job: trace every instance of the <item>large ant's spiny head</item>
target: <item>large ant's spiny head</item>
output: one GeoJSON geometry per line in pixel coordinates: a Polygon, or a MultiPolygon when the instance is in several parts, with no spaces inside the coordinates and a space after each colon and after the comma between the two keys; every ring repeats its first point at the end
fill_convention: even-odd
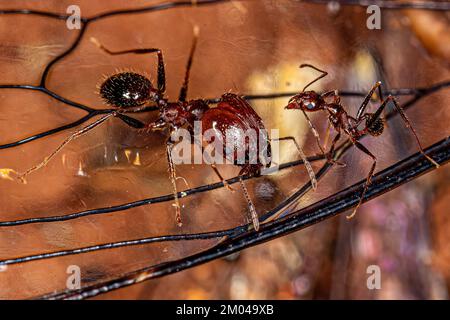
{"type": "Polygon", "coordinates": [[[288,105],[284,109],[300,109],[308,112],[317,111],[323,109],[323,104],[324,102],[321,96],[314,91],[306,91],[298,94],[294,96],[290,99],[288,105]]]}
{"type": "Polygon", "coordinates": [[[128,108],[142,105],[152,99],[152,92],[155,91],[149,79],[143,75],[133,72],[119,72],[107,78],[99,87],[99,93],[106,104],[114,107],[123,108],[128,108]]]}

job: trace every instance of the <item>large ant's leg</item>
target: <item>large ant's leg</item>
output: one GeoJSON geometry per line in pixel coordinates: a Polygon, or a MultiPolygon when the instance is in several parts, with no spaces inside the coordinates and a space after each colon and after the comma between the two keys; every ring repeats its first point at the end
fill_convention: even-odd
{"type": "Polygon", "coordinates": [[[255,231],[258,231],[260,226],[259,221],[259,217],[257,213],[254,205],[251,199],[247,189],[242,179],[242,175],[239,175],[239,181],[249,208],[251,218],[255,231]]]}
{"type": "Polygon", "coordinates": [[[175,215],[176,221],[179,227],[183,226],[182,225],[181,212],[180,205],[178,197],[178,193],[176,183],[177,179],[176,175],[175,166],[173,162],[172,155],[172,149],[173,145],[169,138],[166,144],[166,151],[169,170],[170,177],[172,185],[174,198],[175,215]]]}
{"type": "Polygon", "coordinates": [[[419,139],[415,130],[404,112],[403,108],[401,107],[397,101],[393,96],[389,95],[383,102],[381,105],[371,117],[368,124],[367,125],[368,128],[372,122],[376,120],[380,117],[382,112],[386,106],[389,101],[393,102],[395,107],[401,116],[403,120],[405,123],[406,127],[410,129],[415,138],[420,151],[430,162],[438,168],[439,164],[429,156],[425,154],[419,139]]]}
{"type": "Polygon", "coordinates": [[[186,101],[188,89],[189,79],[193,58],[196,48],[199,32],[199,28],[198,26],[194,26],[193,32],[194,36],[191,48],[189,57],[187,62],[183,84],[180,90],[179,96],[178,100],[182,102],[186,101]]]}
{"type": "Polygon", "coordinates": [[[67,138],[48,156],[40,163],[32,167],[26,171],[17,175],[20,180],[24,183],[26,183],[26,176],[35,171],[47,165],[47,163],[71,141],[85,134],[101,124],[111,117],[117,115],[115,111],[111,113],[107,114],[94,122],[78,130],[72,134],[67,138]]]}
{"type": "Polygon", "coordinates": [[[317,180],[314,171],[303,150],[297,142],[295,138],[291,136],[287,136],[287,137],[276,138],[276,139],[272,138],[271,140],[285,141],[289,140],[293,142],[296,147],[301,158],[307,170],[311,183],[313,190],[317,190],[317,180]]]}
{"type": "Polygon", "coordinates": [[[308,67],[313,69],[323,74],[321,75],[309,83],[304,87],[302,91],[304,92],[308,87],[317,81],[325,77],[328,73],[312,65],[308,64],[302,64],[301,63],[300,68],[308,67]]]}
{"type": "Polygon", "coordinates": [[[360,197],[360,200],[355,208],[352,213],[352,214],[346,217],[347,219],[351,219],[355,215],[363,200],[369,185],[370,185],[372,176],[373,176],[377,161],[376,157],[363,145],[357,141],[355,140],[351,142],[353,142],[355,146],[363,152],[371,157],[373,161],[373,163],[365,182],[364,186],[363,191],[360,197]]]}
{"type": "Polygon", "coordinates": [[[364,100],[358,110],[356,116],[357,119],[360,119],[361,117],[365,112],[365,110],[375,91],[378,89],[380,90],[379,93],[381,96],[381,89],[379,89],[381,85],[381,82],[379,81],[374,85],[366,96],[364,100]]]}
{"type": "Polygon", "coordinates": [[[227,189],[233,192],[235,191],[228,183],[223,177],[217,168],[215,164],[210,164],[212,168],[218,177],[227,189]]]}
{"type": "Polygon", "coordinates": [[[164,62],[162,52],[159,48],[152,48],[132,49],[120,51],[112,51],[103,46],[96,37],[91,37],[90,40],[92,42],[99,48],[108,54],[113,55],[119,55],[132,53],[133,54],[138,54],[157,53],[158,61],[157,75],[158,79],[158,83],[157,84],[159,92],[164,93],[166,88],[165,73],[164,62]]]}

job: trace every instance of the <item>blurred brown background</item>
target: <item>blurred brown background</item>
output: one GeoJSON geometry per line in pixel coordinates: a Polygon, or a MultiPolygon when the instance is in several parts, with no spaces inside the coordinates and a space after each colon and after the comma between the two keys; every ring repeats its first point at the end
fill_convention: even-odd
{"type": "MultiPolygon", "coordinates": [[[[127,67],[146,73],[156,80],[156,59],[151,56],[106,56],[88,40],[94,36],[112,50],[146,47],[161,47],[165,57],[169,98],[176,99],[182,79],[195,24],[200,27],[200,37],[191,75],[189,98],[217,97],[230,90],[236,93],[264,93],[300,90],[315,74],[298,69],[299,63],[311,63],[328,71],[330,75],[315,86],[316,90],[335,89],[368,90],[374,82],[381,79],[388,88],[424,87],[450,78],[449,14],[411,10],[381,10],[382,30],[367,30],[365,8],[306,4],[288,0],[278,1],[264,0],[235,2],[196,8],[183,8],[133,15],[114,16],[91,24],[77,49],[53,68],[48,79],[48,88],[71,100],[98,108],[103,107],[95,89],[102,76],[127,67]]],[[[110,293],[98,298],[162,299],[447,299],[450,286],[450,268],[449,167],[444,167],[362,206],[355,219],[348,221],[342,215],[302,231],[244,251],[233,257],[219,260],[173,275],[110,293]],[[381,290],[368,290],[366,268],[377,264],[381,270],[381,290]]],[[[28,185],[0,179],[0,221],[64,214],[167,194],[171,191],[161,134],[141,135],[114,118],[90,134],[73,142],[48,166],[29,177],[28,185]]],[[[210,231],[233,227],[245,222],[246,208],[242,193],[222,189],[182,199],[184,227],[176,227],[170,202],[125,211],[64,222],[0,228],[0,259],[101,243],[166,234],[210,231]]],[[[0,298],[27,298],[65,288],[69,264],[81,267],[83,286],[149,265],[182,257],[212,246],[214,241],[155,244],[86,254],[11,266],[0,274],[0,298]]],[[[44,65],[71,45],[79,31],[66,29],[64,21],[24,15],[0,15],[0,60],[3,84],[38,84],[44,65]]],[[[0,94],[0,143],[7,143],[75,120],[84,114],[38,92],[1,89],[0,94]]],[[[422,100],[407,112],[425,147],[449,135],[449,92],[444,90],[422,100]]],[[[299,167],[249,181],[251,194],[260,213],[266,212],[308,180],[303,168],[299,167]]],[[[280,129],[280,135],[294,135],[310,155],[318,152],[301,114],[282,110],[288,99],[251,102],[268,127],[280,129]]],[[[378,171],[417,151],[413,138],[399,119],[394,119],[381,137],[364,139],[363,143],[378,156],[378,171]]],[[[336,168],[320,183],[317,191],[304,197],[298,206],[304,206],[365,178],[371,161],[355,149],[344,157],[346,168],[336,168]]],[[[28,8],[65,13],[69,5],[78,4],[84,17],[116,9],[141,7],[161,1],[47,1],[43,2],[9,1],[0,8],[28,8]]],[[[48,154],[69,134],[70,130],[15,148],[0,150],[0,166],[23,170],[35,164],[48,154]]],[[[182,165],[176,168],[192,187],[217,181],[210,167],[182,165]]],[[[281,146],[282,162],[297,159],[295,148],[287,143],[281,146]]],[[[355,113],[362,99],[342,99],[351,114],[355,113]]],[[[326,114],[317,114],[312,119],[323,134],[326,126],[326,114]]],[[[227,177],[236,176],[238,168],[222,168],[227,177]]],[[[141,120],[151,121],[156,114],[141,114],[141,120]]],[[[179,189],[188,188],[180,180],[179,189]]]]}

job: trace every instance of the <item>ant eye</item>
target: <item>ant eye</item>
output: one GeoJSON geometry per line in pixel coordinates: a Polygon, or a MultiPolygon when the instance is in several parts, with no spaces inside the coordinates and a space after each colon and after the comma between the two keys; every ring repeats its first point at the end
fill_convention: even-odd
{"type": "Polygon", "coordinates": [[[306,108],[310,110],[314,109],[315,107],[315,103],[313,102],[311,102],[307,104],[306,108]]]}
{"type": "Polygon", "coordinates": [[[132,72],[123,72],[111,76],[100,86],[100,95],[107,104],[116,107],[127,108],[141,105],[148,101],[150,94],[150,90],[152,87],[150,80],[139,74],[132,72]]]}

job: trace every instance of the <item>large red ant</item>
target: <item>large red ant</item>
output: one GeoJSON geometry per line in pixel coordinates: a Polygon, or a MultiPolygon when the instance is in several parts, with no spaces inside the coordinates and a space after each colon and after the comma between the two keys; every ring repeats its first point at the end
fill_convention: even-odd
{"type": "Polygon", "coordinates": [[[302,111],[315,136],[318,145],[322,153],[327,155],[328,161],[333,162],[332,157],[336,144],[341,136],[341,130],[345,133],[356,147],[372,158],[373,163],[368,175],[358,204],[352,213],[347,218],[352,218],[361,204],[375,170],[377,159],[358,139],[367,133],[373,136],[380,136],[384,130],[385,122],[381,115],[388,103],[392,101],[395,107],[405,123],[406,127],[410,128],[417,142],[420,152],[432,163],[437,167],[440,165],[431,158],[425,154],[418,137],[408,118],[400,105],[393,96],[389,95],[386,99],[383,99],[380,80],[373,86],[363,101],[356,114],[356,118],[349,115],[342,105],[337,91],[335,90],[319,94],[314,91],[304,91],[312,84],[326,76],[328,73],[310,64],[302,64],[299,68],[309,67],[321,73],[321,75],[306,85],[301,92],[290,99],[286,109],[298,109],[302,111]],[[314,112],[323,110],[328,113],[328,131],[331,125],[335,129],[337,133],[332,142],[329,153],[325,153],[324,149],[321,144],[319,136],[306,112],[314,112]],[[370,100],[377,89],[381,104],[374,113],[365,112],[370,100]],[[331,102],[326,101],[331,98],[331,102]],[[363,128],[359,128],[362,124],[363,128]]]}
{"type": "MultiPolygon", "coordinates": [[[[174,143],[171,138],[173,132],[183,127],[193,131],[195,121],[201,121],[203,134],[206,130],[214,129],[215,137],[224,142],[227,131],[242,132],[252,129],[256,132],[258,139],[263,139],[262,143],[245,143],[245,163],[236,162],[237,145],[233,144],[231,152],[225,149],[230,147],[225,145],[223,154],[226,158],[231,157],[234,164],[241,167],[239,174],[239,180],[245,196],[255,230],[259,230],[259,218],[242,178],[245,175],[260,175],[263,167],[271,166],[271,145],[262,120],[249,104],[243,98],[231,93],[223,94],[216,108],[211,108],[206,101],[201,99],[191,100],[186,100],[190,73],[198,36],[198,29],[195,27],[193,42],[185,72],[184,81],[180,91],[178,101],[169,103],[165,96],[165,90],[166,86],[164,61],[162,51],[156,48],[134,49],[119,51],[112,51],[103,46],[96,38],[90,40],[106,53],[111,55],[156,53],[158,61],[157,66],[157,87],[155,88],[147,77],[134,72],[120,72],[109,77],[99,86],[99,93],[105,103],[117,109],[74,133],[65,140],[56,150],[37,165],[18,175],[23,182],[28,174],[43,167],[69,142],[96,127],[111,117],[118,116],[123,113],[141,111],[148,107],[150,103],[156,104],[159,110],[159,116],[157,120],[147,124],[143,130],[150,131],[165,130],[169,132],[169,137],[166,141],[166,152],[173,191],[177,223],[181,226],[181,213],[176,183],[177,179],[174,163],[172,157],[172,150],[174,143]],[[258,148],[262,145],[266,146],[265,159],[249,159],[251,148],[258,148]]],[[[313,188],[316,188],[317,182],[311,166],[302,150],[293,137],[282,137],[277,140],[290,140],[294,142],[307,169],[313,188]]],[[[228,188],[232,190],[214,164],[212,164],[215,173],[228,188]]],[[[256,150],[256,154],[260,155],[262,150],[256,150]]]]}

